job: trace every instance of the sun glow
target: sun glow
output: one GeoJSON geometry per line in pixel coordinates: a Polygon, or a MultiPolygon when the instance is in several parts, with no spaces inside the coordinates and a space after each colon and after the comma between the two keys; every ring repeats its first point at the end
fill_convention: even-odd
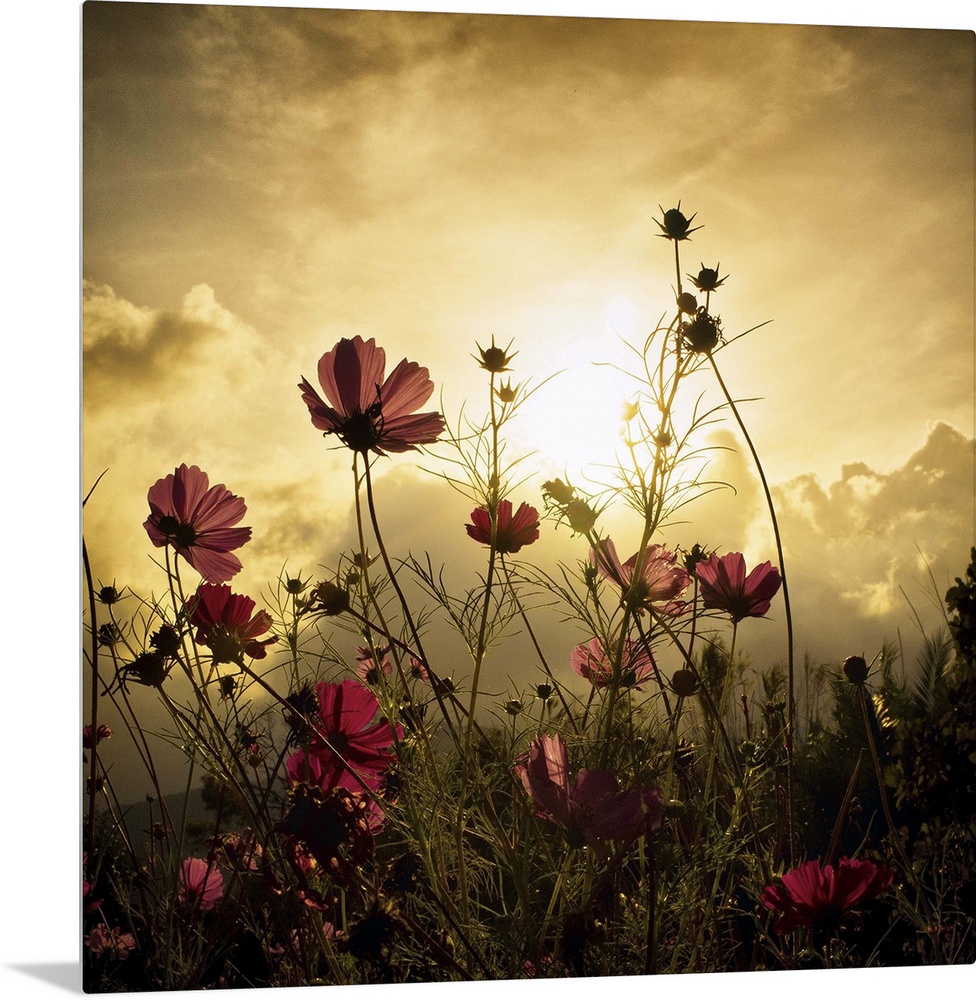
{"type": "MultiPolygon", "coordinates": [[[[605,484],[615,481],[615,469],[621,464],[629,468],[635,458],[628,454],[625,435],[637,436],[636,460],[649,459],[650,453],[640,440],[649,427],[657,428],[660,419],[650,399],[642,358],[633,348],[642,346],[648,334],[638,306],[628,296],[618,295],[608,299],[603,312],[603,335],[577,338],[560,350],[557,373],[527,400],[517,420],[519,443],[538,454],[538,465],[581,485],[588,481],[605,484]],[[640,403],[641,416],[634,419],[634,405],[640,403]]],[[[693,379],[677,397],[671,415],[676,438],[684,435],[693,423],[698,392],[693,379]]],[[[649,359],[652,369],[658,358],[649,359]]]]}

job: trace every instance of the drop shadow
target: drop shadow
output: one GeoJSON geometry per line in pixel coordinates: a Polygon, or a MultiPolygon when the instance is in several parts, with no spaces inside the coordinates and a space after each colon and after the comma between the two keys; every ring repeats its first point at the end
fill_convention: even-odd
{"type": "Polygon", "coordinates": [[[49,963],[36,963],[10,964],[7,968],[77,995],[82,995],[82,980],[80,963],[62,962],[53,962],[49,963]]]}

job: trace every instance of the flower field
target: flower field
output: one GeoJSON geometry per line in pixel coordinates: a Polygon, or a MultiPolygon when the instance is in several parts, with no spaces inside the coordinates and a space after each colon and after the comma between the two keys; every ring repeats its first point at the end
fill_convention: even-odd
{"type": "MultiPolygon", "coordinates": [[[[332,486],[353,503],[359,546],[310,576],[284,572],[264,596],[234,592],[252,537],[245,499],[191,459],[147,484],[146,534],[161,582],[154,598],[93,578],[85,550],[82,886],[84,981],[88,992],[494,980],[973,963],[976,953],[976,549],[942,602],[945,629],[924,637],[924,656],[906,673],[893,647],[838,651],[837,663],[813,666],[794,647],[786,540],[743,411],[722,374],[722,357],[742,335],[726,332],[716,307],[729,279],[717,266],[687,270],[686,245],[702,224],[679,206],[660,211],[657,245],[675,260],[667,313],[642,344],[633,345],[635,395],[626,408],[620,461],[601,487],[556,478],[529,492],[531,456],[511,456],[507,436],[534,387],[520,378],[514,345],[475,347],[486,388],[479,418],[433,410],[435,385],[426,366],[405,358],[392,365],[376,339],[341,338],[319,357],[314,380],[300,376],[293,402],[309,413],[309,448],[338,448],[349,456],[349,478],[332,486]],[[454,545],[481,552],[481,570],[465,589],[450,589],[428,559],[387,547],[377,503],[377,466],[436,459],[440,484],[471,502],[468,522],[442,525],[454,545]],[[775,546],[758,561],[723,546],[717,523],[708,544],[687,542],[679,529],[686,507],[712,490],[699,432],[723,422],[737,432],[755,462],[775,546]],[[166,737],[184,752],[186,793],[203,788],[206,821],[171,808],[145,720],[150,706],[167,717],[166,737]],[[115,754],[139,763],[151,788],[148,825],[131,825],[111,777],[115,754]],[[787,624],[782,656],[747,677],[742,645],[771,613],[787,624]],[[513,634],[529,641],[533,656],[512,666],[520,687],[503,693],[484,690],[484,664],[503,657],[513,634]],[[532,556],[544,533],[559,530],[577,544],[577,557],[553,572],[532,556]],[[543,618],[588,636],[559,661],[545,647],[543,618]],[[639,544],[620,548],[603,526],[609,509],[627,509],[639,544]],[[707,410],[686,400],[692,378],[710,380],[721,401],[707,410]],[[458,638],[468,660],[439,659],[436,635],[446,629],[458,638]],[[102,706],[110,701],[123,726],[104,724],[102,706]]],[[[96,482],[84,504],[101,502],[96,482]]]]}

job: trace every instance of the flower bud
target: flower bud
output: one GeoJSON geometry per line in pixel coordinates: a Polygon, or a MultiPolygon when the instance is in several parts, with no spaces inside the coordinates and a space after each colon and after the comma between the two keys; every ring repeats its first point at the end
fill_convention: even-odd
{"type": "Polygon", "coordinates": [[[846,658],[843,664],[843,671],[849,682],[856,685],[861,685],[865,683],[869,672],[867,664],[863,656],[852,655],[846,658]]]}
{"type": "Polygon", "coordinates": [[[678,241],[688,239],[691,233],[700,227],[690,228],[696,213],[688,219],[680,210],[680,200],[677,207],[666,211],[661,208],[663,215],[663,222],[655,220],[662,231],[658,235],[670,240],[678,241]]]}
{"type": "Polygon", "coordinates": [[[310,599],[313,609],[327,616],[339,615],[350,609],[348,592],[329,581],[322,581],[313,589],[310,599]]]}
{"type": "Polygon", "coordinates": [[[688,275],[689,278],[699,291],[708,293],[714,291],[723,284],[727,276],[719,278],[719,264],[714,269],[706,267],[702,263],[702,267],[697,276],[688,275]]]}
{"type": "Polygon", "coordinates": [[[696,542],[685,556],[683,562],[684,567],[690,576],[695,576],[695,568],[699,562],[707,560],[709,556],[705,548],[696,542]]]}
{"type": "Polygon", "coordinates": [[[118,627],[115,623],[109,622],[101,625],[98,629],[97,636],[99,645],[111,647],[118,643],[122,638],[121,633],[118,627]]]}
{"type": "Polygon", "coordinates": [[[492,342],[489,348],[484,349],[477,345],[481,356],[478,360],[481,368],[493,373],[500,373],[509,370],[509,364],[516,354],[508,355],[508,348],[503,349],[496,346],[492,337],[492,342]]]}
{"type": "Polygon", "coordinates": [[[681,312],[693,315],[697,311],[698,305],[696,297],[692,294],[687,292],[682,292],[677,298],[677,305],[681,312]]]}
{"type": "Polygon", "coordinates": [[[593,528],[598,515],[584,500],[573,500],[567,505],[566,513],[570,526],[574,532],[585,534],[593,528]]]}
{"type": "Polygon", "coordinates": [[[671,681],[671,686],[673,690],[678,696],[683,698],[693,696],[698,688],[698,679],[694,671],[687,668],[683,668],[676,671],[673,675],[671,681]]]}
{"type": "Polygon", "coordinates": [[[546,500],[559,505],[565,505],[572,501],[575,493],[574,487],[564,483],[559,479],[552,481],[548,481],[543,484],[543,495],[546,500]]]}
{"type": "Polygon", "coordinates": [[[661,805],[665,816],[673,818],[681,818],[687,815],[689,810],[686,802],[676,799],[671,799],[662,802],[661,805]]]}
{"type": "Polygon", "coordinates": [[[714,349],[718,342],[718,322],[706,312],[704,308],[700,308],[694,319],[681,325],[681,331],[685,342],[692,351],[700,353],[707,353],[714,349]]]}
{"type": "Polygon", "coordinates": [[[103,603],[107,605],[111,605],[117,602],[121,596],[114,586],[108,585],[102,587],[98,592],[98,599],[103,603]]]}
{"type": "Polygon", "coordinates": [[[508,404],[515,401],[519,387],[512,388],[510,379],[504,384],[499,386],[495,391],[500,401],[504,404],[508,404]]]}
{"type": "Polygon", "coordinates": [[[164,624],[150,637],[150,646],[160,655],[166,657],[176,657],[180,650],[180,635],[172,625],[164,624]]]}

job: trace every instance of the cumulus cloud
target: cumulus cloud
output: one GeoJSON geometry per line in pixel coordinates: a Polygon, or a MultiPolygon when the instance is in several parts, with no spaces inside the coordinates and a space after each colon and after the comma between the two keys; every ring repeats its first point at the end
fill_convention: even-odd
{"type": "Polygon", "coordinates": [[[964,570],[974,538],[974,441],[941,421],[931,428],[924,443],[898,467],[882,472],[861,461],[843,465],[839,479],[825,486],[813,475],[799,476],[775,489],[794,600],[794,616],[802,625],[802,636],[812,652],[828,658],[841,659],[852,649],[877,648],[883,640],[915,642],[914,607],[928,628],[939,627],[938,603],[953,579],[964,570]]]}
{"type": "Polygon", "coordinates": [[[193,382],[197,384],[209,373],[228,372],[232,359],[246,355],[259,362],[267,352],[261,349],[256,334],[217,302],[215,290],[201,282],[186,293],[178,311],[139,306],[121,297],[109,286],[86,280],[83,284],[83,372],[86,413],[92,417],[108,406],[157,404],[164,392],[168,396],[193,382]]]}

